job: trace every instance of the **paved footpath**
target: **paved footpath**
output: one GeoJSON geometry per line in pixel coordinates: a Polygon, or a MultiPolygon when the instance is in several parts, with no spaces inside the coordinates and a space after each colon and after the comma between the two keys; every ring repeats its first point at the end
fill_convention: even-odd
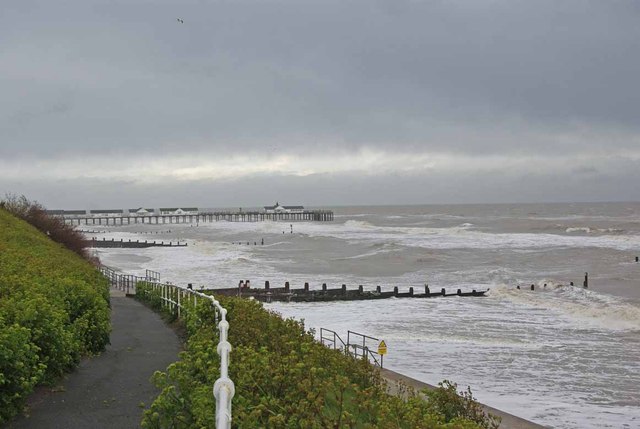
{"type": "Polygon", "coordinates": [[[89,428],[96,429],[109,428],[126,429],[139,427],[143,411],[141,403],[148,407],[159,392],[148,380],[156,370],[165,370],[170,363],[177,361],[181,344],[175,333],[165,325],[160,316],[133,299],[112,290],[111,304],[112,308],[112,326],[111,343],[101,355],[83,361],[78,368],[61,382],[63,389],[41,389],[29,400],[29,417],[21,416],[7,425],[8,429],[84,429],[89,428]]]}

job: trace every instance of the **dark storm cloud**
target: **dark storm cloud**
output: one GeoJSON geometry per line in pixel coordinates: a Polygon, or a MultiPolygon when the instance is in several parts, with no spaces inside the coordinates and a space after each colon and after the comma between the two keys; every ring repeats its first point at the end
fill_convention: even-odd
{"type": "Polygon", "coordinates": [[[364,150],[394,153],[462,155],[459,168],[471,167],[474,156],[575,157],[575,164],[565,169],[586,177],[623,172],[608,161],[598,164],[600,154],[637,162],[640,141],[637,114],[640,110],[640,6],[631,1],[344,1],[68,1],[52,2],[4,1],[0,9],[0,162],[20,164],[64,162],[81,166],[86,155],[104,161],[104,165],[149,157],[159,159],[188,154],[203,160],[222,159],[244,153],[265,157],[287,154],[310,157],[335,153],[339,156],[364,150]]]}
{"type": "Polygon", "coordinates": [[[230,151],[270,144],[280,150],[283,143],[313,148],[328,145],[386,145],[467,151],[527,150],[553,145],[555,133],[572,133],[584,127],[597,136],[581,144],[603,146],[602,135],[614,130],[624,136],[638,132],[637,113],[640,109],[640,87],[635,83],[640,72],[640,16],[634,2],[354,2],[66,2],[11,2],[2,12],[2,112],[3,156],[76,150],[104,152],[158,148],[171,151],[202,147],[230,151]],[[525,134],[522,140],[509,134],[525,134]]]}

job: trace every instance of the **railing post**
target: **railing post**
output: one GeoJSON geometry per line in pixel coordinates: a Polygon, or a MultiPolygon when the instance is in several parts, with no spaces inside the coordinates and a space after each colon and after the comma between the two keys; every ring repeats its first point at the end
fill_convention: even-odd
{"type": "Polygon", "coordinates": [[[178,289],[177,302],[177,313],[179,319],[181,314],[180,299],[181,291],[182,290],[178,289]]]}

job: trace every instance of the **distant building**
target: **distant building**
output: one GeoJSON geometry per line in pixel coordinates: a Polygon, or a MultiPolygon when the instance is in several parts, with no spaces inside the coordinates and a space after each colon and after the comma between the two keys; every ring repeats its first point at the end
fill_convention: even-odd
{"type": "Polygon", "coordinates": [[[87,215],[87,211],[85,210],[64,210],[64,216],[66,217],[81,216],[85,216],[87,215]]]}
{"type": "Polygon", "coordinates": [[[122,216],[123,214],[123,210],[121,209],[109,209],[105,210],[90,210],[90,214],[93,216],[122,216]]]}
{"type": "Polygon", "coordinates": [[[276,204],[272,206],[264,206],[264,211],[267,213],[300,213],[304,212],[304,206],[284,206],[279,204],[277,201],[276,204]]]}
{"type": "Polygon", "coordinates": [[[183,215],[198,214],[198,208],[159,208],[160,214],[167,215],[183,215]]]}
{"type": "Polygon", "coordinates": [[[128,211],[130,215],[143,216],[150,215],[154,213],[154,209],[152,209],[140,207],[141,208],[133,209],[129,209],[128,211]]]}
{"type": "Polygon", "coordinates": [[[87,215],[87,211],[85,210],[47,210],[47,214],[50,216],[85,216],[87,215]]]}
{"type": "Polygon", "coordinates": [[[63,216],[64,214],[64,210],[46,210],[47,215],[52,216],[63,216]]]}

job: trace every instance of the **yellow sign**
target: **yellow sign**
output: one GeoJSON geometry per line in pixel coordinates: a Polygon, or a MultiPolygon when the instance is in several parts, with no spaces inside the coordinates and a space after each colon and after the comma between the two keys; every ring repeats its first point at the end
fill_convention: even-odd
{"type": "Polygon", "coordinates": [[[387,348],[386,344],[384,340],[382,340],[379,345],[378,348],[378,354],[383,355],[387,354],[387,348]]]}

